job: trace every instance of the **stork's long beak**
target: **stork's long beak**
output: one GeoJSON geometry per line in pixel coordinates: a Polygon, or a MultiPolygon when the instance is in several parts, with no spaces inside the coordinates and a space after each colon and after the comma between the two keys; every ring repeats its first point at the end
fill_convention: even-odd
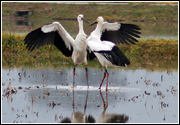
{"type": "Polygon", "coordinates": [[[82,20],[86,22],[86,23],[90,23],[83,17],[82,16],[82,20]]]}
{"type": "Polygon", "coordinates": [[[91,26],[98,23],[97,20],[95,21],[91,24],[89,25],[91,26]]]}

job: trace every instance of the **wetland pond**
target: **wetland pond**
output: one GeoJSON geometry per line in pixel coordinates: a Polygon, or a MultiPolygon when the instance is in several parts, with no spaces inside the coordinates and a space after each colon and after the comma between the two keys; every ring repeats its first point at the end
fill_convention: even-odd
{"type": "MultiPolygon", "coordinates": [[[[67,66],[58,68],[53,68],[37,66],[35,68],[30,66],[29,67],[21,65],[17,67],[16,64],[12,64],[12,67],[6,66],[5,57],[4,62],[2,66],[2,81],[1,96],[2,110],[1,115],[2,119],[2,123],[60,123],[65,120],[71,120],[72,113],[78,111],[82,113],[86,112],[85,115],[94,122],[105,122],[110,115],[114,122],[141,123],[179,123],[179,118],[178,113],[179,109],[178,102],[178,68],[168,68],[172,66],[170,65],[162,69],[157,66],[152,70],[150,70],[142,66],[134,68],[121,67],[119,68],[108,68],[109,74],[109,82],[107,94],[105,90],[106,78],[100,92],[98,88],[103,77],[103,68],[95,67],[88,67],[89,70],[88,79],[90,87],[87,89],[86,77],[83,65],[76,68],[75,87],[73,92],[73,66],[67,66]],[[104,113],[104,103],[108,103],[108,105],[104,113]],[[74,97],[74,109],[72,104],[74,97]],[[87,105],[85,105],[86,99],[87,101],[87,105]],[[87,110],[83,110],[85,106],[87,110]]],[[[142,28],[142,38],[153,38],[178,39],[178,23],[165,23],[155,22],[151,23],[141,22],[132,22],[138,25],[142,28]]],[[[36,24],[35,22],[14,20],[2,20],[2,31],[7,32],[21,34],[25,34],[45,24],[36,24]]],[[[76,36],[78,27],[77,21],[64,21],[60,21],[65,28],[72,36],[76,36]]],[[[88,35],[95,28],[93,27],[87,28],[89,24],[85,24],[85,31],[88,35]]],[[[47,25],[53,20],[46,22],[47,25]]],[[[15,59],[17,64],[19,62],[15,59]]],[[[13,56],[10,58],[13,60],[13,56]]]]}
{"type": "Polygon", "coordinates": [[[43,68],[36,66],[36,68],[27,67],[9,68],[5,66],[2,69],[2,110],[2,123],[59,123],[68,118],[71,119],[72,112],[80,112],[83,114],[85,110],[87,118],[90,115],[94,122],[103,122],[102,119],[106,119],[109,114],[114,117],[115,122],[121,121],[119,122],[136,123],[177,123],[179,118],[178,113],[178,73],[177,69],[150,70],[142,67],[133,68],[133,69],[125,67],[115,68],[108,68],[109,74],[109,79],[108,92],[105,91],[106,79],[105,79],[100,92],[98,88],[103,77],[103,68],[91,67],[89,69],[89,90],[87,87],[86,77],[83,65],[77,67],[75,78],[75,86],[73,90],[73,67],[63,68],[43,68]],[[106,109],[106,114],[103,113],[104,109],[104,102],[109,104],[106,109]],[[74,109],[72,104],[74,97],[74,109]],[[85,103],[87,99],[87,106],[85,103]],[[83,109],[86,106],[86,110],[83,109]]]}

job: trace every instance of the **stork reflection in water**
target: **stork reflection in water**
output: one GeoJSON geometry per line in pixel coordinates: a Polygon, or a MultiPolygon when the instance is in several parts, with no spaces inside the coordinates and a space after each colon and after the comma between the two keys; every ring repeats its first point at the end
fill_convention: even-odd
{"type": "Polygon", "coordinates": [[[124,114],[115,114],[117,113],[108,114],[106,111],[108,107],[108,92],[106,92],[106,101],[104,100],[101,90],[99,90],[104,106],[103,104],[103,110],[102,114],[101,114],[96,122],[97,123],[126,123],[129,119],[129,117],[124,114]]]}
{"type": "Polygon", "coordinates": [[[74,88],[73,91],[73,101],[72,105],[73,109],[73,112],[71,116],[71,119],[67,117],[62,120],[61,123],[95,123],[95,119],[91,116],[92,115],[86,116],[87,103],[89,91],[87,88],[87,91],[86,98],[84,106],[84,112],[76,111],[75,110],[75,103],[74,96],[75,98],[74,92],[74,88]]]}
{"type": "MultiPolygon", "coordinates": [[[[112,114],[107,113],[108,105],[108,92],[106,92],[106,100],[104,100],[101,90],[99,90],[100,94],[103,104],[103,110],[101,114],[99,116],[97,120],[94,119],[93,115],[96,116],[97,116],[97,112],[96,114],[86,116],[87,103],[89,91],[87,88],[87,92],[84,108],[84,112],[76,111],[75,110],[74,93],[73,91],[73,103],[72,108],[73,106],[73,112],[71,118],[69,118],[67,117],[62,120],[61,123],[126,123],[129,119],[130,118],[126,115],[124,114],[110,113],[112,114]]],[[[93,110],[92,108],[91,111],[93,110]]]]}

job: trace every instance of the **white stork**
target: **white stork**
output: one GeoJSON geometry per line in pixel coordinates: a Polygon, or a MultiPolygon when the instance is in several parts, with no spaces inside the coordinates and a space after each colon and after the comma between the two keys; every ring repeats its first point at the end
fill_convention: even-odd
{"type": "Polygon", "coordinates": [[[36,29],[28,34],[27,35],[24,40],[27,45],[26,48],[28,48],[29,51],[33,51],[36,47],[37,49],[40,47],[46,45],[55,45],[64,55],[68,57],[72,56],[73,64],[74,62],[73,77],[73,87],[74,85],[75,69],[75,65],[84,63],[85,65],[86,74],[87,82],[88,87],[89,87],[88,80],[87,58],[87,53],[86,35],[83,29],[83,21],[88,22],[83,16],[84,15],[80,14],[77,16],[77,20],[79,25],[79,32],[75,39],[75,41],[70,35],[59,22],[53,22],[52,24],[46,25],[37,29],[36,29]]]}
{"type": "Polygon", "coordinates": [[[122,43],[129,44],[128,42],[135,44],[135,42],[139,42],[134,38],[140,38],[139,34],[141,33],[137,30],[140,30],[139,26],[132,24],[125,24],[121,23],[121,24],[114,22],[116,23],[112,23],[104,22],[104,21],[103,17],[99,16],[95,22],[90,25],[93,25],[97,23],[97,25],[95,29],[90,35],[87,39],[86,41],[90,51],[92,51],[98,59],[101,64],[104,68],[104,76],[100,85],[99,89],[101,89],[102,84],[107,74],[106,90],[107,92],[108,84],[108,80],[109,74],[107,70],[107,66],[125,66],[130,64],[130,62],[128,59],[115,44],[116,43],[122,43]]]}

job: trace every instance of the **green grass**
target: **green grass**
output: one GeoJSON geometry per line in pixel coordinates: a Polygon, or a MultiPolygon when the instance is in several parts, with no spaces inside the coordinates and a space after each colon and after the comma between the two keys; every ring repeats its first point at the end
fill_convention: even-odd
{"type": "MultiPolygon", "coordinates": [[[[41,47],[38,49],[33,50],[35,51],[30,52],[27,50],[23,40],[25,36],[10,34],[4,33],[6,34],[2,34],[2,66],[5,67],[23,67],[21,66],[28,67],[34,67],[36,68],[40,66],[45,67],[49,67],[58,68],[62,66],[66,67],[70,67],[73,66],[72,59],[70,58],[65,57],[55,46],[51,45],[41,47]],[[63,65],[58,65],[61,64],[63,65]]],[[[154,39],[139,39],[139,42],[134,45],[129,45],[119,44],[117,45],[121,50],[127,57],[130,61],[131,63],[130,68],[137,67],[147,66],[151,69],[156,69],[160,68],[160,67],[165,69],[170,68],[177,69],[178,67],[178,40],[154,39]]],[[[97,60],[92,61],[88,62],[88,66],[91,67],[101,67],[101,66],[97,60]]]]}
{"type": "Polygon", "coordinates": [[[137,45],[130,45],[130,47],[125,45],[118,45],[122,50],[126,50],[125,53],[125,54],[130,55],[138,55],[142,57],[153,57],[151,56],[156,57],[178,57],[178,40],[173,40],[169,39],[171,40],[161,39],[140,39],[138,43],[135,44],[137,45]]]}
{"type": "Polygon", "coordinates": [[[152,4],[146,2],[142,3],[129,3],[128,5],[114,4],[104,4],[102,5],[94,3],[90,3],[86,5],[76,4],[66,4],[46,3],[32,3],[25,2],[27,3],[19,2],[3,2],[2,5],[2,16],[6,16],[15,15],[16,11],[18,10],[22,10],[26,9],[33,10],[33,15],[29,16],[28,17],[29,20],[36,20],[46,18],[72,18],[76,19],[76,16],[80,13],[82,13],[88,19],[94,20],[95,19],[99,16],[103,16],[106,20],[135,20],[142,21],[140,20],[149,21],[178,21],[178,5],[176,6],[169,6],[171,5],[162,6],[150,5],[152,4]]]}
{"type": "MultiPolygon", "coordinates": [[[[163,39],[139,39],[139,43],[138,41],[135,45],[128,45],[122,44],[116,45],[120,47],[125,54],[129,55],[133,55],[137,54],[140,56],[178,56],[178,40],[170,39],[169,40],[163,39]]],[[[16,52],[14,53],[21,52],[28,52],[28,50],[27,50],[23,40],[24,40],[25,36],[12,34],[7,33],[3,33],[2,36],[2,52],[16,52]]],[[[48,45],[50,46],[44,46],[39,49],[34,50],[34,52],[43,52],[41,53],[48,52],[58,52],[58,48],[57,50],[56,47],[52,45],[48,45]]]]}

